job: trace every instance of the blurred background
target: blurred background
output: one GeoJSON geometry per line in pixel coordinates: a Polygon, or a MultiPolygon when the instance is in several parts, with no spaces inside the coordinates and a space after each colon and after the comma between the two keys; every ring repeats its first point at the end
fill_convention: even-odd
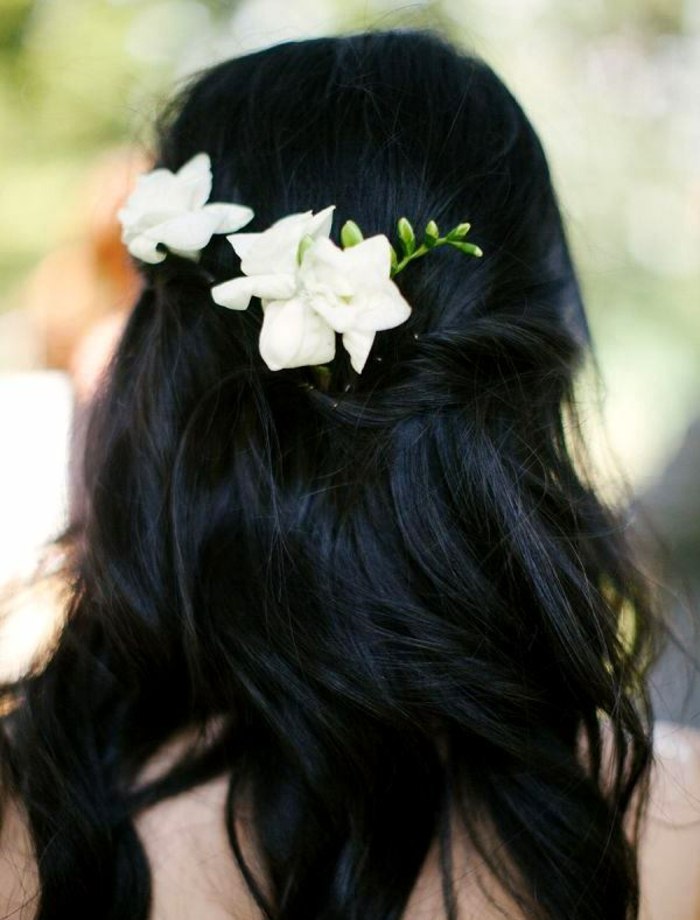
{"type": "MultiPolygon", "coordinates": [[[[0,672],[13,673],[55,620],[56,592],[28,587],[39,548],[60,528],[65,516],[72,418],[90,396],[131,302],[136,285],[120,242],[115,212],[147,159],[150,121],[176,82],[214,61],[287,39],[373,27],[432,26],[486,59],[507,82],[532,119],[548,154],[584,289],[604,387],[604,428],[590,434],[596,452],[615,458],[637,497],[632,520],[648,513],[667,546],[673,571],[666,603],[674,618],[692,607],[694,593],[700,591],[700,365],[700,0],[435,0],[405,4],[385,0],[0,0],[0,578],[13,609],[0,638],[0,672]]],[[[700,695],[680,701],[679,662],[671,656],[657,673],[659,713],[700,724],[700,695]]],[[[678,627],[688,648],[700,654],[690,619],[678,627]]]]}

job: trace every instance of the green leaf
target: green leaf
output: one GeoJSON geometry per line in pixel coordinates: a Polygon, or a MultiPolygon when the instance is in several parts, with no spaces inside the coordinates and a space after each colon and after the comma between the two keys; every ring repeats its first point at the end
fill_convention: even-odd
{"type": "Polygon", "coordinates": [[[297,252],[297,263],[301,265],[305,254],[314,242],[314,238],[309,235],[305,235],[300,241],[297,252]]]}
{"type": "Polygon", "coordinates": [[[398,234],[402,244],[405,254],[408,256],[412,255],[416,248],[416,242],[414,229],[409,221],[406,217],[401,217],[398,222],[398,234]]]}
{"type": "Polygon", "coordinates": [[[346,221],[341,230],[341,242],[344,248],[349,248],[363,241],[364,238],[362,232],[357,224],[351,220],[346,221]]]}

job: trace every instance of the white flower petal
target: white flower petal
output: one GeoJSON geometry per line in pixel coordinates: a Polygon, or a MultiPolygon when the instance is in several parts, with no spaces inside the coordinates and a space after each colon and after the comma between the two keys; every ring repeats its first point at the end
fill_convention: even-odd
{"type": "Polygon", "coordinates": [[[263,322],[259,343],[261,356],[271,370],[321,364],[331,360],[335,354],[335,333],[321,318],[302,301],[296,298],[291,300],[270,302],[265,306],[263,322]]]}
{"type": "Polygon", "coordinates": [[[319,238],[306,251],[299,272],[300,280],[306,289],[319,292],[332,293],[340,297],[348,297],[355,293],[359,282],[357,266],[349,264],[345,256],[346,251],[337,246],[329,238],[319,238]]]}
{"type": "Polygon", "coordinates": [[[384,235],[377,235],[346,249],[339,248],[330,239],[320,238],[306,251],[299,273],[305,287],[319,291],[330,290],[338,296],[347,298],[364,291],[372,290],[386,285],[390,281],[391,261],[391,252],[389,240],[384,235]]]}
{"type": "Polygon", "coordinates": [[[117,217],[122,227],[121,238],[124,243],[127,243],[129,238],[132,238],[136,235],[133,231],[133,227],[139,217],[140,216],[132,212],[125,206],[117,211],[117,217]]]}
{"type": "Polygon", "coordinates": [[[149,205],[147,209],[139,210],[130,203],[118,212],[118,217],[122,225],[123,236],[134,236],[143,232],[153,226],[161,224],[180,215],[183,211],[170,208],[162,201],[149,205]]]}
{"type": "Polygon", "coordinates": [[[166,169],[160,168],[138,178],[133,192],[127,203],[129,208],[143,215],[149,215],[155,212],[163,212],[171,214],[190,210],[191,190],[189,181],[181,182],[176,175],[166,169]]]}
{"type": "Polygon", "coordinates": [[[136,178],[134,188],[127,201],[127,205],[141,208],[152,203],[162,203],[170,190],[174,176],[170,171],[164,168],[157,168],[136,178]]]}
{"type": "Polygon", "coordinates": [[[208,244],[219,220],[216,215],[202,211],[195,211],[183,214],[157,226],[148,229],[145,234],[148,238],[156,240],[174,250],[195,251],[200,250],[208,244]]]}
{"type": "Polygon", "coordinates": [[[329,291],[325,293],[317,292],[311,293],[305,290],[304,295],[306,301],[313,310],[324,319],[327,324],[337,332],[342,333],[357,326],[357,308],[353,301],[347,302],[335,296],[329,291]]]}
{"type": "Polygon", "coordinates": [[[335,205],[330,205],[316,214],[308,221],[304,235],[310,235],[316,239],[329,236],[331,231],[335,207],[335,205]]]}
{"type": "Polygon", "coordinates": [[[168,251],[183,258],[186,258],[196,262],[200,261],[201,255],[201,250],[188,250],[182,249],[170,248],[168,251]]]}
{"type": "Polygon", "coordinates": [[[249,223],[255,215],[251,208],[242,205],[223,203],[212,203],[204,205],[203,212],[217,216],[218,222],[215,233],[232,233],[249,223]]]}
{"type": "Polygon", "coordinates": [[[290,215],[274,224],[266,230],[257,234],[243,234],[242,248],[237,234],[228,239],[241,259],[241,270],[248,275],[279,273],[289,274],[295,272],[298,246],[304,234],[304,229],[308,222],[303,215],[290,215]]]}
{"type": "Polygon", "coordinates": [[[307,250],[298,272],[301,288],[308,303],[337,332],[344,333],[353,329],[366,332],[373,332],[394,327],[405,321],[411,313],[411,309],[390,277],[390,251],[387,237],[375,236],[349,249],[341,249],[328,239],[319,239],[307,250]]]}
{"type": "Polygon", "coordinates": [[[307,235],[317,238],[329,235],[336,205],[332,205],[315,214],[310,210],[286,215],[271,225],[269,229],[289,235],[294,234],[298,240],[307,235]]]}
{"type": "Polygon", "coordinates": [[[211,173],[211,163],[209,155],[205,152],[200,152],[194,156],[179,168],[175,175],[182,179],[189,179],[204,176],[211,173]]]}
{"type": "Polygon", "coordinates": [[[288,300],[295,294],[296,287],[294,277],[282,275],[266,275],[264,276],[244,276],[227,281],[212,288],[212,296],[215,302],[232,309],[246,309],[252,297],[257,297],[263,300],[288,300]]]}
{"type": "Polygon", "coordinates": [[[216,303],[229,309],[244,310],[248,307],[251,299],[255,294],[254,288],[256,279],[247,277],[239,277],[216,285],[211,288],[211,296],[216,303]]]}
{"type": "Polygon", "coordinates": [[[153,241],[142,235],[139,235],[130,240],[127,245],[128,250],[134,257],[139,259],[144,262],[151,264],[157,264],[163,261],[166,257],[166,253],[157,249],[157,241],[153,241]]]}
{"type": "Polygon", "coordinates": [[[316,237],[329,233],[335,206],[331,206],[315,215],[310,211],[287,215],[274,223],[263,232],[251,234],[235,234],[227,238],[241,259],[241,270],[248,275],[278,273],[291,274],[297,270],[297,254],[300,242],[305,235],[316,237]]]}
{"type": "Polygon", "coordinates": [[[266,232],[273,230],[287,233],[293,230],[298,231],[300,238],[306,231],[305,229],[313,218],[313,213],[310,209],[303,212],[295,212],[284,216],[276,221],[267,228],[266,232]]]}
{"type": "Polygon", "coordinates": [[[368,238],[356,245],[343,250],[345,270],[350,277],[357,279],[358,287],[367,288],[373,288],[383,284],[389,280],[391,271],[391,244],[385,235],[380,234],[368,238]]]}
{"type": "Polygon", "coordinates": [[[174,176],[174,184],[178,200],[182,202],[185,208],[192,210],[200,208],[205,204],[211,194],[212,180],[210,157],[205,153],[199,153],[194,156],[181,167],[174,176]]]}
{"type": "Polygon", "coordinates": [[[357,373],[361,373],[364,367],[370,352],[376,333],[354,330],[343,333],[342,339],[343,345],[349,354],[352,366],[357,373]]]}
{"type": "Polygon", "coordinates": [[[396,327],[407,320],[411,314],[411,307],[401,294],[398,288],[393,281],[387,281],[384,285],[373,290],[363,291],[354,298],[352,303],[355,308],[355,316],[353,327],[359,331],[380,331],[396,327]]]}
{"type": "Polygon", "coordinates": [[[235,233],[226,237],[226,238],[240,259],[243,260],[254,245],[261,234],[256,232],[245,232],[243,233],[235,233]]]}
{"type": "Polygon", "coordinates": [[[255,293],[255,296],[265,300],[286,300],[291,298],[295,295],[297,288],[295,277],[292,275],[276,274],[253,276],[255,293]]]}

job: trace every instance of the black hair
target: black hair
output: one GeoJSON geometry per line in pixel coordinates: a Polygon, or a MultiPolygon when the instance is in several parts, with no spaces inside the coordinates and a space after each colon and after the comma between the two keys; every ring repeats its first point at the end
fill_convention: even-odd
{"type": "Polygon", "coordinates": [[[483,260],[446,248],[408,266],[395,280],[414,311],[406,324],[378,334],[363,374],[355,374],[341,348],[321,386],[312,368],[270,371],[259,356],[260,302],[239,313],[214,305],[209,287],[236,274],[238,262],[223,235],[214,238],[197,263],[172,255],[144,272],[143,288],[91,412],[83,462],[83,494],[63,541],[70,592],[64,626],[49,659],[4,690],[3,766],[7,785],[26,810],[42,884],[38,920],[80,915],[116,920],[146,920],[150,901],[150,869],[133,821],[141,809],[217,775],[229,776],[226,818],[231,847],[264,917],[276,920],[399,920],[432,840],[440,840],[446,916],[459,916],[450,875],[449,815],[457,815],[479,857],[529,917],[556,920],[621,920],[638,916],[637,833],[651,756],[651,720],[643,677],[654,649],[654,622],[645,585],[626,545],[624,519],[600,498],[580,462],[573,385],[591,345],[578,285],[542,146],[519,104],[489,68],[431,33],[394,31],[286,43],[217,65],[189,83],[162,117],[155,159],[173,171],[201,150],[211,155],[214,201],[244,202],[256,211],[248,230],[261,230],[285,214],[336,205],[332,239],[347,218],[371,233],[393,234],[398,217],[448,228],[468,219],[483,260]],[[146,759],[178,731],[212,724],[219,726],[212,743],[186,751],[166,776],[136,784],[146,759]],[[246,864],[232,820],[243,795],[250,795],[265,879],[246,864]]]}

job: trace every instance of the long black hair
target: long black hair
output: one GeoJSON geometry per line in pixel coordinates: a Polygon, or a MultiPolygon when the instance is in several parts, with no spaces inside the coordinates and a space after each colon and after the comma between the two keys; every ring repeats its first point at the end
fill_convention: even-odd
{"type": "Polygon", "coordinates": [[[161,119],[156,162],[174,171],[200,150],[211,155],[215,201],[243,202],[256,210],[250,230],[261,230],[285,214],[336,205],[332,238],[350,217],[366,232],[391,234],[402,214],[419,227],[434,218],[443,229],[468,219],[485,258],[477,260],[445,247],[396,276],[413,311],[408,323],[378,334],[363,374],[355,374],[341,348],[322,379],[310,367],[270,372],[259,355],[260,303],[236,313],[213,304],[209,287],[235,274],[237,262],[228,241],[216,236],[198,263],[173,256],[143,271],[144,284],[91,413],[83,461],[83,494],[63,541],[70,592],[64,627],[49,660],[4,691],[3,763],[6,785],[25,807],[42,883],[38,920],[61,920],[76,911],[111,920],[145,920],[150,906],[149,868],[133,819],[145,807],[221,773],[229,777],[226,819],[232,848],[264,917],[276,920],[399,920],[431,841],[440,840],[446,916],[458,917],[450,880],[449,816],[456,814],[481,858],[529,917],[557,920],[620,920],[637,916],[636,828],[651,757],[651,722],[644,681],[655,637],[646,587],[630,558],[621,518],[600,499],[579,461],[572,383],[590,348],[581,298],[542,146],[519,105],[489,67],[431,34],[399,31],[286,43],[215,66],[187,85],[161,119]],[[178,730],[212,724],[219,727],[211,744],[185,752],[168,774],[144,786],[135,782],[146,760],[178,730]],[[247,866],[233,821],[242,795],[250,796],[265,878],[247,866]]]}

